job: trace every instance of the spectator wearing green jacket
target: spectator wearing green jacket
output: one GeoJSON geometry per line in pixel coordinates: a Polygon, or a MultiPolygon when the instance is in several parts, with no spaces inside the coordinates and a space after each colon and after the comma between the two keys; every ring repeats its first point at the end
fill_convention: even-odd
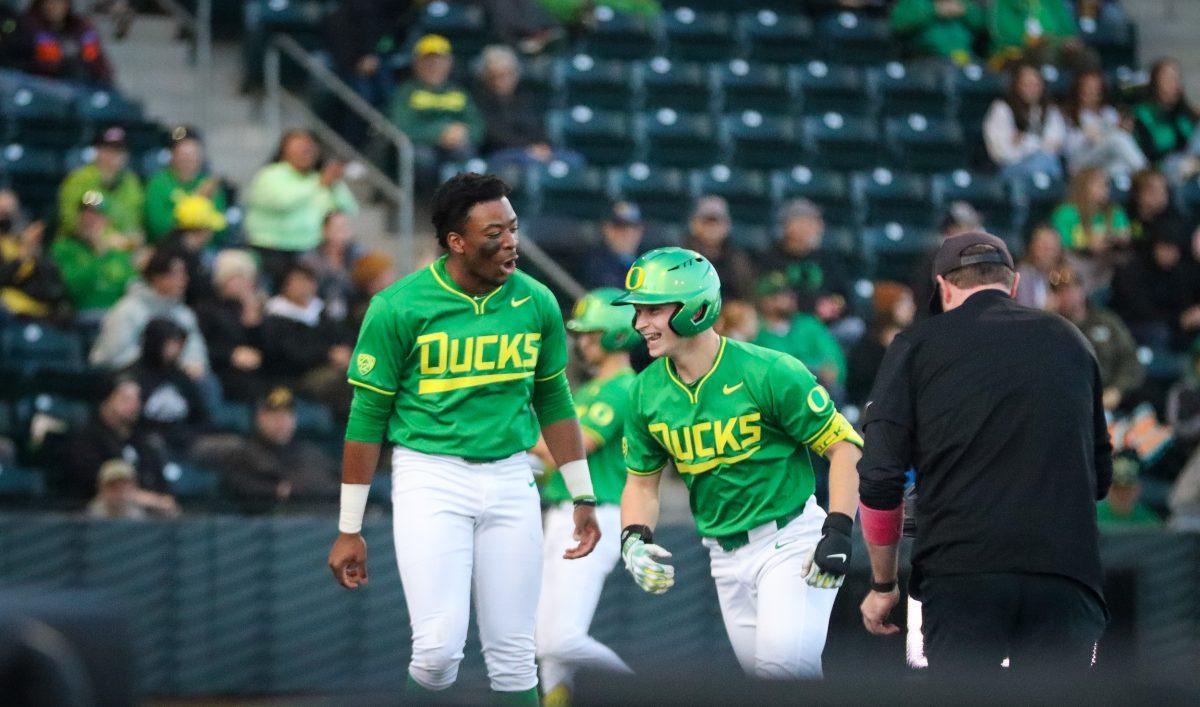
{"type": "Polygon", "coordinates": [[[395,125],[409,136],[415,146],[417,167],[423,182],[431,182],[436,176],[436,167],[442,160],[459,160],[471,156],[483,141],[486,124],[468,91],[449,81],[453,61],[450,42],[443,37],[430,34],[421,38],[414,47],[413,78],[400,86],[391,103],[389,117],[395,125]]]}
{"type": "Polygon", "coordinates": [[[257,250],[262,260],[264,271],[274,283],[303,255],[315,249],[320,242],[323,222],[327,214],[335,210],[355,214],[358,209],[357,203],[343,179],[345,164],[339,160],[330,157],[318,168],[321,155],[318,144],[312,134],[305,130],[293,129],[284,133],[273,161],[257,173],[248,188],[245,199],[246,211],[244,226],[247,242],[257,250]]]}
{"type": "Polygon", "coordinates": [[[756,302],[760,322],[759,331],[753,343],[770,349],[788,353],[802,362],[831,393],[836,398],[840,398],[846,379],[846,364],[844,355],[836,340],[823,323],[814,316],[798,312],[797,298],[783,273],[775,272],[764,276],[755,284],[756,302]]]}
{"type": "Polygon", "coordinates": [[[198,133],[190,126],[180,126],[172,129],[170,151],[171,155],[169,165],[151,177],[146,186],[145,217],[147,239],[150,244],[156,245],[176,227],[175,209],[180,200],[191,195],[203,196],[211,200],[218,211],[223,214],[227,207],[227,196],[219,178],[209,173],[204,166],[204,148],[198,133]]]}
{"type": "Polygon", "coordinates": [[[76,231],[56,239],[51,248],[51,256],[58,266],[69,300],[81,318],[98,321],[105,311],[123,296],[128,283],[137,277],[130,250],[123,248],[109,228],[108,205],[99,191],[88,191],[75,206],[77,217],[76,231]]]}
{"type": "Polygon", "coordinates": [[[98,191],[103,197],[110,228],[121,234],[128,241],[127,246],[132,247],[141,243],[143,236],[144,194],[139,178],[127,168],[129,157],[124,128],[113,126],[104,130],[98,135],[95,145],[95,158],[92,163],[78,168],[69,174],[60,187],[59,198],[59,236],[75,234],[80,206],[85,192],[98,191]]]}
{"type": "Polygon", "coordinates": [[[1163,172],[1171,183],[1178,185],[1200,172],[1200,131],[1196,130],[1200,114],[1184,94],[1180,65],[1176,59],[1167,58],[1156,61],[1151,70],[1146,100],[1136,105],[1133,111],[1135,121],[1134,136],[1147,158],[1163,172]]]}
{"type": "Polygon", "coordinates": [[[1131,225],[1127,214],[1121,206],[1111,201],[1107,172],[1103,167],[1088,167],[1081,170],[1072,178],[1068,188],[1067,200],[1055,209],[1050,220],[1061,236],[1064,249],[1098,255],[1129,245],[1131,237],[1131,225]]]}
{"type": "Polygon", "coordinates": [[[948,59],[957,65],[966,65],[974,59],[972,48],[976,35],[985,29],[985,13],[976,0],[898,0],[891,10],[890,20],[893,31],[907,41],[907,47],[912,55],[934,57],[948,59]]]}
{"type": "Polygon", "coordinates": [[[987,29],[991,39],[991,65],[998,69],[1023,60],[1041,64],[1058,63],[1081,69],[1095,62],[1096,56],[1080,40],[1076,19],[1067,0],[992,0],[987,17],[987,29]]]}

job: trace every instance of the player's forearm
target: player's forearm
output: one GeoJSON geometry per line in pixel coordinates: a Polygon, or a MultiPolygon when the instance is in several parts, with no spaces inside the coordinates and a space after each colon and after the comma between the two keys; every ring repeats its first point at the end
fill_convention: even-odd
{"type": "Polygon", "coordinates": [[[871,564],[873,581],[880,582],[888,582],[896,579],[898,575],[898,543],[886,545],[877,545],[867,541],[866,545],[871,564]]]}
{"type": "Polygon", "coordinates": [[[342,469],[342,484],[370,484],[378,464],[381,451],[381,444],[348,440],[344,442],[342,469]]]}
{"type": "Polygon", "coordinates": [[[621,525],[623,529],[633,525],[643,525],[653,529],[656,525],[659,514],[659,486],[661,474],[645,476],[629,474],[621,497],[621,525]]]}
{"type": "Polygon", "coordinates": [[[862,456],[858,447],[849,442],[843,441],[834,444],[826,453],[830,463],[829,482],[829,511],[844,514],[853,520],[859,506],[858,478],[857,465],[862,456]]]}
{"type": "Polygon", "coordinates": [[[550,454],[557,466],[561,468],[566,463],[585,458],[585,450],[581,431],[578,420],[574,418],[557,421],[542,428],[542,434],[550,454]]]}

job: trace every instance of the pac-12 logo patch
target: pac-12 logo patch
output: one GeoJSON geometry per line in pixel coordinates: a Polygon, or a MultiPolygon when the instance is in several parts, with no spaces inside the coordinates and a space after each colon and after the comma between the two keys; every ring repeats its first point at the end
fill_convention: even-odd
{"type": "Polygon", "coordinates": [[[356,365],[359,375],[364,376],[370,373],[376,365],[376,358],[370,354],[360,353],[356,359],[356,365]]]}

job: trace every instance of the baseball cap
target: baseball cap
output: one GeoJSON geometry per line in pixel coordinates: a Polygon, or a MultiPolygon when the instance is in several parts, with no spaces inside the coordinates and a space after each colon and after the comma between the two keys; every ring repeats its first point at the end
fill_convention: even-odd
{"type": "Polygon", "coordinates": [[[972,231],[945,239],[935,255],[933,271],[931,275],[935,282],[932,298],[929,303],[929,311],[934,314],[942,312],[940,289],[936,282],[936,277],[945,275],[960,268],[983,263],[997,263],[1005,265],[1010,269],[1015,270],[1014,262],[1005,242],[997,237],[982,231],[972,231]],[[964,251],[979,245],[991,246],[999,252],[990,252],[971,255],[963,255],[964,251]]]}
{"type": "Polygon", "coordinates": [[[786,274],[780,271],[772,271],[759,278],[755,283],[754,290],[756,296],[762,298],[769,297],[786,291],[790,291],[789,283],[786,274]]]}
{"type": "Polygon", "coordinates": [[[103,463],[100,467],[97,479],[98,485],[102,487],[118,481],[132,480],[136,478],[136,474],[132,465],[128,462],[122,459],[112,459],[103,463]]]}
{"type": "Polygon", "coordinates": [[[291,390],[284,386],[278,386],[273,388],[264,396],[259,399],[257,405],[257,409],[261,411],[291,411],[294,407],[294,396],[291,390]]]}
{"type": "Polygon", "coordinates": [[[642,219],[640,209],[635,203],[626,201],[619,201],[614,203],[609,217],[608,222],[614,225],[621,226],[637,226],[642,224],[642,219]]]}
{"type": "Polygon", "coordinates": [[[169,138],[171,145],[184,140],[192,140],[203,141],[199,132],[194,126],[181,124],[176,126],[171,129],[169,138]]]}
{"type": "Polygon", "coordinates": [[[177,228],[183,230],[205,230],[220,231],[226,227],[226,219],[216,207],[212,200],[203,196],[194,194],[183,197],[176,203],[173,213],[177,228]]]}
{"type": "Polygon", "coordinates": [[[114,125],[106,128],[97,135],[94,145],[97,147],[107,147],[121,149],[127,149],[126,134],[125,129],[118,125],[114,125]]]}
{"type": "Polygon", "coordinates": [[[89,190],[84,193],[80,199],[79,206],[79,210],[94,210],[103,214],[107,214],[107,206],[103,193],[97,190],[89,190]]]}
{"type": "Polygon", "coordinates": [[[426,34],[417,41],[413,48],[413,56],[420,57],[431,55],[447,55],[451,54],[451,44],[448,39],[440,35],[434,34],[426,34]]]}
{"type": "Polygon", "coordinates": [[[730,217],[727,201],[722,197],[714,195],[704,196],[697,200],[692,215],[693,218],[709,218],[729,221],[730,217]]]}

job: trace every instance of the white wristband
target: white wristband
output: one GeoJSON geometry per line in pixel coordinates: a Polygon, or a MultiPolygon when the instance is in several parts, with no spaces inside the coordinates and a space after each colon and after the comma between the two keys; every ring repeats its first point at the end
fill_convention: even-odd
{"type": "Polygon", "coordinates": [[[341,483],[341,489],[340,510],[338,528],[339,532],[349,534],[356,534],[361,532],[367,502],[370,489],[370,484],[353,484],[341,483]]]}
{"type": "Polygon", "coordinates": [[[574,501],[595,501],[590,471],[586,459],[579,459],[562,464],[559,471],[562,476],[568,491],[574,501]]]}

